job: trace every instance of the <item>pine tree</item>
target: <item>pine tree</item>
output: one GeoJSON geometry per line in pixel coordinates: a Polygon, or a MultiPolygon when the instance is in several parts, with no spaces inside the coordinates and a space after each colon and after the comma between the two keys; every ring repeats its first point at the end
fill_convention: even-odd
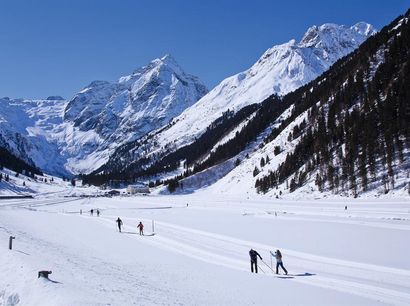
{"type": "Polygon", "coordinates": [[[288,191],[292,192],[295,191],[296,187],[295,178],[292,178],[290,184],[289,188],[290,190],[288,191]]]}
{"type": "Polygon", "coordinates": [[[364,192],[365,191],[367,190],[368,181],[366,167],[366,156],[364,150],[359,156],[359,171],[361,180],[361,184],[364,192]]]}
{"type": "Polygon", "coordinates": [[[256,165],[253,171],[253,177],[257,176],[260,172],[260,171],[257,167],[256,165]]]}

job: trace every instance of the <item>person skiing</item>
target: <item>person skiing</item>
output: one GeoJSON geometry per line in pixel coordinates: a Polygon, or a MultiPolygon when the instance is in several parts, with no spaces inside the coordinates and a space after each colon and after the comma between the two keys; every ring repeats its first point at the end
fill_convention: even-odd
{"type": "Polygon", "coordinates": [[[93,214],[94,210],[92,208],[90,211],[91,216],[93,216],[93,214]]]}
{"type": "Polygon", "coordinates": [[[276,252],[275,253],[271,252],[271,254],[276,260],[276,274],[279,274],[279,265],[282,268],[286,275],[289,273],[283,265],[282,259],[282,255],[280,251],[281,250],[276,250],[276,252]]]}
{"type": "Polygon", "coordinates": [[[99,209],[97,209],[97,217],[99,217],[100,213],[99,209]]]}
{"type": "Polygon", "coordinates": [[[118,217],[116,221],[116,222],[118,226],[119,232],[121,232],[121,227],[123,224],[122,220],[118,217]]]}
{"type": "Polygon", "coordinates": [[[258,273],[257,257],[258,257],[262,260],[263,260],[259,253],[256,251],[252,249],[249,252],[250,259],[251,263],[251,272],[253,273],[255,269],[255,273],[258,273]]]}
{"type": "Polygon", "coordinates": [[[139,222],[138,226],[136,227],[139,228],[139,233],[140,235],[144,235],[143,231],[144,225],[143,226],[142,222],[139,222]]]}

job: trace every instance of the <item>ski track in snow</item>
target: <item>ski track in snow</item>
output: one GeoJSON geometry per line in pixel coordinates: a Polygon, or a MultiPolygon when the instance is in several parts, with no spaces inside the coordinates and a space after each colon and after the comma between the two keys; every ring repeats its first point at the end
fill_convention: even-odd
{"type": "MultiPolygon", "coordinates": [[[[241,206],[236,207],[236,209],[240,208],[244,209],[242,215],[246,216],[248,215],[253,217],[291,221],[302,221],[321,222],[347,224],[389,229],[406,230],[410,231],[410,225],[404,224],[377,222],[382,220],[387,221],[410,221],[410,214],[408,211],[398,210],[393,212],[391,211],[375,211],[370,209],[364,210],[364,209],[340,212],[340,209],[328,209],[308,207],[309,211],[305,208],[296,207],[281,205],[275,210],[273,209],[268,210],[252,206],[252,208],[241,206]],[[368,221],[356,219],[358,217],[368,219],[368,221]],[[325,219],[322,217],[328,217],[325,219]]],[[[212,210],[221,211],[228,210],[225,208],[194,207],[191,209],[206,210],[212,210]]]]}
{"type": "Polygon", "coordinates": [[[21,202],[21,200],[13,202],[8,202],[5,204],[0,203],[0,208],[11,207],[17,208],[19,207],[21,208],[32,209],[36,207],[47,206],[53,206],[59,204],[64,204],[69,202],[78,201],[82,199],[74,198],[76,199],[61,199],[57,201],[55,200],[46,199],[42,200],[28,200],[25,202],[21,202]]]}
{"type": "MultiPolygon", "coordinates": [[[[322,288],[330,289],[363,297],[376,301],[394,305],[410,305],[410,271],[408,270],[344,260],[310,254],[282,248],[282,253],[286,254],[285,263],[291,262],[291,270],[289,276],[277,275],[273,274],[265,264],[269,265],[269,257],[264,257],[265,263],[259,262],[261,273],[260,277],[274,277],[322,288]]],[[[256,248],[262,256],[267,255],[275,248],[270,245],[219,234],[161,221],[155,221],[156,236],[150,236],[128,235],[129,239],[136,239],[143,243],[211,264],[241,271],[249,271],[249,261],[247,254],[250,248],[256,248]]],[[[401,225],[377,222],[369,222],[350,220],[327,220],[308,216],[340,216],[337,209],[318,209],[310,214],[303,210],[298,214],[303,217],[295,216],[290,213],[276,217],[272,215],[273,211],[265,211],[262,206],[251,206],[251,216],[259,218],[279,218],[289,220],[305,220],[319,222],[333,222],[385,228],[396,230],[409,230],[409,226],[405,224],[401,225]]],[[[14,200],[0,203],[0,208],[7,209],[25,209],[36,210],[82,200],[84,205],[90,205],[91,199],[63,199],[46,199],[14,200]]],[[[41,212],[55,213],[70,218],[83,218],[115,230],[115,215],[104,214],[101,218],[49,210],[42,210],[41,212]]],[[[365,209],[355,210],[348,213],[365,214],[382,217],[389,213],[406,215],[405,211],[392,209],[392,211],[365,209]]],[[[134,223],[138,220],[146,223],[146,234],[150,232],[151,220],[133,217],[123,217],[124,220],[134,223]]],[[[92,268],[80,264],[81,258],[68,253],[66,257],[79,264],[79,271],[92,268]]],[[[32,237],[34,244],[49,248],[53,246],[32,237]]],[[[200,210],[218,210],[218,208],[206,207],[193,207],[200,210]]],[[[134,232],[135,228],[125,224],[124,229],[130,232],[134,232]]],[[[250,207],[240,205],[234,208],[239,211],[250,207]]],[[[280,208],[287,210],[299,208],[284,205],[280,208]]],[[[182,208],[182,206],[163,206],[169,209],[182,208]]],[[[144,287],[149,285],[136,282],[135,286],[144,287]]],[[[229,206],[219,210],[231,210],[229,206]]],[[[137,209],[159,208],[157,207],[136,208],[137,209]]],[[[128,278],[124,277],[121,281],[126,282],[128,278]]],[[[112,269],[121,269],[121,267],[112,267],[112,269]]]]}
{"type": "MultiPolygon", "coordinates": [[[[283,253],[287,254],[287,261],[292,261],[292,269],[300,271],[289,275],[294,277],[293,281],[349,293],[395,305],[410,305],[410,271],[406,270],[353,262],[314,255],[284,249],[283,253]],[[309,272],[303,271],[304,267],[311,267],[309,272]],[[403,290],[390,289],[390,287],[400,288],[403,290]]],[[[187,256],[212,264],[220,265],[228,268],[245,271],[249,271],[249,262],[247,258],[238,254],[246,254],[251,247],[267,253],[274,248],[268,245],[239,239],[223,235],[202,231],[164,222],[155,222],[159,233],[152,238],[145,237],[142,241],[151,245],[187,256]]],[[[114,227],[112,218],[101,217],[94,219],[107,226],[114,227]]],[[[135,221],[139,220],[150,221],[139,218],[132,218],[128,217],[122,219],[135,221]]],[[[123,226],[128,230],[134,230],[132,226],[123,226]]],[[[268,272],[265,276],[277,276],[268,272]]],[[[261,266],[263,271],[267,270],[266,266],[261,266]]],[[[134,240],[137,237],[129,237],[134,240]]],[[[86,218],[92,217],[82,216],[86,218]]]]}

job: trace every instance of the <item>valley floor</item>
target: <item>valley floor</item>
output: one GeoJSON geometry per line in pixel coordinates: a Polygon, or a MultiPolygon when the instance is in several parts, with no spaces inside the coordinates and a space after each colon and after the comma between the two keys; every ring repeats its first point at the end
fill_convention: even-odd
{"type": "Polygon", "coordinates": [[[0,201],[0,305],[288,305],[410,305],[410,204],[409,200],[375,201],[368,200],[324,201],[276,201],[257,198],[251,199],[215,196],[203,193],[184,196],[146,196],[107,198],[63,198],[52,194],[33,199],[0,201]],[[288,276],[272,274],[269,250],[281,249],[285,267],[290,271],[288,276]],[[259,274],[250,274],[249,249],[255,248],[262,256],[259,274]],[[37,277],[38,270],[53,270],[49,281],[37,277]],[[138,236],[136,226],[140,220],[145,224],[145,236],[138,236]],[[124,221],[123,232],[119,234],[115,222],[118,216],[124,221]],[[7,250],[8,240],[12,234],[15,238],[12,252],[7,250]],[[100,217],[90,215],[90,209],[100,209],[100,217]],[[152,219],[155,227],[153,236],[152,219]]]}

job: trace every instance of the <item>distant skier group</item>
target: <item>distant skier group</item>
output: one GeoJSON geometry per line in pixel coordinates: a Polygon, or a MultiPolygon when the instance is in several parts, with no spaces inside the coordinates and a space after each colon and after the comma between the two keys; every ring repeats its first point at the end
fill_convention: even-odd
{"type": "MultiPolygon", "coordinates": [[[[139,235],[144,235],[144,230],[143,232],[144,226],[142,222],[139,222],[138,226],[137,224],[137,229],[139,229],[139,235]]],[[[118,228],[118,229],[121,234],[121,229],[123,225],[123,224],[122,220],[118,217],[116,221],[118,228]]]]}
{"type": "MultiPolygon", "coordinates": [[[[251,249],[249,252],[250,259],[251,265],[251,272],[254,273],[258,273],[258,264],[257,262],[258,256],[263,263],[263,259],[260,255],[256,250],[251,249]]],[[[279,274],[279,267],[281,267],[287,276],[288,272],[286,269],[283,264],[282,257],[280,250],[276,250],[276,252],[270,251],[271,256],[276,259],[276,274],[279,274]]]]}
{"type": "MultiPolygon", "coordinates": [[[[100,215],[100,210],[98,209],[91,209],[90,211],[90,215],[93,216],[94,214],[95,211],[98,218],[100,215]]],[[[81,212],[82,214],[82,211],[81,212]]]]}

